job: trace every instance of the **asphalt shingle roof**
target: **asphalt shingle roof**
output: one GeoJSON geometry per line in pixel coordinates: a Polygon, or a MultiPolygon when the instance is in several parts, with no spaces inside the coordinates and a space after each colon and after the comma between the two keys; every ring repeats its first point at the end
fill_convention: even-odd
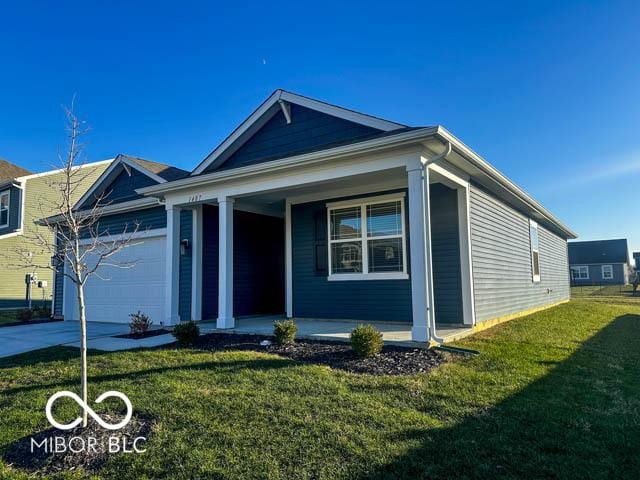
{"type": "Polygon", "coordinates": [[[627,239],[616,239],[612,240],[585,241],[575,242],[568,242],[569,259],[569,263],[573,265],[580,264],[622,263],[627,263],[629,260],[627,239]]]}
{"type": "Polygon", "coordinates": [[[29,175],[33,173],[21,167],[0,158],[0,182],[23,176],[29,175]]]}

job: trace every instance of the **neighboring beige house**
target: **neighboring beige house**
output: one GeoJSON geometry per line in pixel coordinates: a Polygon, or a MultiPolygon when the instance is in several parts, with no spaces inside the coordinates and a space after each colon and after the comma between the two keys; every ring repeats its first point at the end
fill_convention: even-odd
{"type": "MultiPolygon", "coordinates": [[[[55,187],[63,178],[64,174],[57,170],[34,174],[18,166],[4,160],[0,160],[0,308],[19,308],[27,305],[27,286],[25,280],[27,274],[36,274],[39,281],[47,282],[40,289],[36,284],[32,288],[32,300],[41,302],[44,298],[48,303],[52,300],[53,278],[52,270],[46,269],[21,269],[10,266],[14,262],[8,257],[19,248],[29,248],[29,233],[39,230],[49,235],[46,227],[36,225],[34,221],[53,214],[55,201],[59,194],[55,187]]],[[[80,166],[84,173],[81,186],[75,193],[76,200],[81,197],[110,164],[111,159],[80,166]]],[[[34,246],[32,254],[38,264],[50,264],[50,254],[34,246]]]]}

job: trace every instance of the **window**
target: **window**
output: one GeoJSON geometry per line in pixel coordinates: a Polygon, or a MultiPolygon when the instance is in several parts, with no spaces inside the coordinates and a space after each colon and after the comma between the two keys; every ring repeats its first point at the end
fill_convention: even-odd
{"type": "Polygon", "coordinates": [[[605,280],[612,280],[613,278],[613,266],[611,265],[602,265],[601,268],[602,274],[602,278],[605,280]]]}
{"type": "Polygon", "coordinates": [[[7,191],[0,192],[0,227],[7,227],[9,224],[9,209],[10,193],[7,189],[7,191]]]}
{"type": "Polygon", "coordinates": [[[540,269],[539,246],[538,224],[530,219],[530,244],[531,254],[532,272],[532,276],[533,282],[540,282],[540,269]]]}
{"type": "Polygon", "coordinates": [[[396,195],[372,198],[355,202],[341,202],[328,205],[329,267],[329,280],[368,279],[393,279],[408,278],[406,264],[404,198],[396,195]]]}
{"type": "Polygon", "coordinates": [[[589,271],[588,266],[572,266],[571,269],[571,276],[573,280],[588,280],[589,278],[589,271]]]}

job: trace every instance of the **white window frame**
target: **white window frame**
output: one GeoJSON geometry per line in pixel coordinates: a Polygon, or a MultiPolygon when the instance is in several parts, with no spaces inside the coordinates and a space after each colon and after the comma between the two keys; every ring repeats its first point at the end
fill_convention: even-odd
{"type": "Polygon", "coordinates": [[[327,278],[330,281],[365,280],[403,280],[409,278],[407,267],[407,240],[405,209],[405,193],[362,198],[346,201],[327,203],[327,232],[328,246],[327,250],[329,274],[327,278]],[[368,205],[400,201],[400,212],[402,220],[402,272],[368,272],[368,240],[375,239],[398,238],[398,235],[393,235],[367,238],[367,217],[366,210],[368,205]],[[335,243],[349,242],[360,241],[362,245],[362,273],[332,273],[331,245],[335,243]],[[331,212],[335,209],[360,207],[361,236],[357,239],[331,240],[331,212]]]}
{"type": "Polygon", "coordinates": [[[570,267],[572,280],[589,280],[589,267],[586,265],[576,265],[570,267]],[[584,275],[583,277],[581,272],[586,272],[586,273],[585,277],[584,275]],[[578,276],[573,275],[577,272],[578,276]]]}
{"type": "Polygon", "coordinates": [[[533,283],[539,283],[541,280],[541,270],[540,251],[539,247],[540,241],[540,233],[537,222],[530,219],[529,222],[529,232],[530,248],[530,252],[532,279],[533,283]],[[536,230],[536,235],[538,243],[537,248],[534,249],[531,232],[532,228],[536,230]],[[534,261],[534,250],[538,255],[538,275],[535,274],[534,261]]]}
{"type": "Polygon", "coordinates": [[[7,213],[7,222],[4,224],[0,224],[0,228],[5,228],[9,226],[10,222],[10,190],[5,190],[0,192],[0,206],[2,197],[6,196],[7,198],[7,205],[6,209],[7,213]]]}
{"type": "Polygon", "coordinates": [[[601,265],[601,275],[603,280],[613,280],[614,278],[613,269],[613,265],[611,264],[603,264],[605,265],[601,265]],[[605,269],[609,271],[607,272],[610,273],[610,276],[606,276],[605,273],[605,269]]]}

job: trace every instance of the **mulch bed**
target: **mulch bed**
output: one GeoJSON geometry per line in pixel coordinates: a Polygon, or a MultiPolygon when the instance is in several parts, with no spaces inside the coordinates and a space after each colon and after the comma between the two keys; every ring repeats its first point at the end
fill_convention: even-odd
{"type": "Polygon", "coordinates": [[[211,333],[200,337],[194,348],[205,350],[241,350],[271,353],[302,362],[326,365],[332,368],[343,370],[354,373],[360,373],[374,375],[404,375],[422,373],[426,372],[454,358],[455,354],[434,349],[411,348],[389,345],[385,345],[381,353],[368,358],[360,358],[356,356],[348,343],[299,339],[293,344],[280,346],[273,344],[261,347],[260,342],[272,339],[268,336],[218,333],[211,333]]]}
{"type": "Polygon", "coordinates": [[[26,321],[18,321],[7,323],[0,324],[0,328],[26,325],[35,324],[48,323],[64,321],[61,319],[42,318],[40,319],[34,319],[26,321]]]}
{"type": "Polygon", "coordinates": [[[118,338],[135,339],[137,340],[157,336],[171,333],[171,331],[167,329],[156,329],[152,330],[142,333],[133,333],[117,335],[113,336],[113,338],[118,338]]]}
{"type": "MultiPolygon", "coordinates": [[[[123,441],[128,451],[133,450],[133,440],[138,437],[146,437],[147,441],[153,427],[153,420],[133,416],[126,426],[118,430],[106,430],[90,418],[87,428],[83,429],[79,427],[65,431],[51,428],[30,436],[24,437],[10,446],[3,456],[6,463],[14,467],[34,472],[39,475],[50,475],[62,472],[70,472],[80,468],[89,472],[95,472],[109,460],[111,456],[123,453],[123,441]],[[54,453],[42,446],[38,446],[44,440],[58,437],[63,437],[66,452],[54,453]],[[109,453],[109,437],[117,437],[120,447],[117,453],[109,453]],[[96,439],[95,448],[81,448],[89,443],[89,436],[96,439]],[[32,439],[37,443],[32,452],[32,439]],[[76,437],[72,442],[68,441],[76,437]]],[[[110,423],[117,423],[122,418],[114,416],[101,414],[101,418],[110,423]]],[[[146,441],[141,441],[137,443],[140,449],[146,448],[146,441]]]]}

